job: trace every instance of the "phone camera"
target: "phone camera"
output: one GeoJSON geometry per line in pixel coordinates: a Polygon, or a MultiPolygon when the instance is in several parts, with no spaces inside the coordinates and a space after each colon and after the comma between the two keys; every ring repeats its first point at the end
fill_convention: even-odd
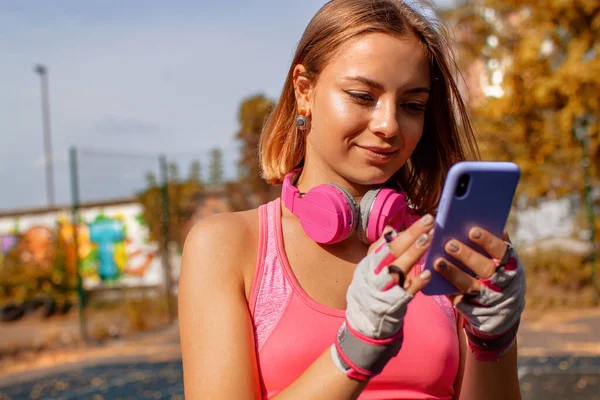
{"type": "Polygon", "coordinates": [[[458,197],[462,197],[466,194],[468,186],[470,180],[470,176],[468,174],[464,174],[459,177],[459,178],[456,190],[456,196],[458,197]]]}

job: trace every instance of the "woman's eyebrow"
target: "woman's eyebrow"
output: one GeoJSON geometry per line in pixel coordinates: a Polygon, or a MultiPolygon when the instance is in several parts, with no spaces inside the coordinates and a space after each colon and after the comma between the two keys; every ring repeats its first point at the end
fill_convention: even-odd
{"type": "Polygon", "coordinates": [[[372,79],[362,76],[348,76],[344,78],[345,80],[356,81],[367,85],[375,89],[382,90],[384,89],[384,86],[380,83],[372,79]]]}
{"type": "Polygon", "coordinates": [[[405,93],[412,94],[421,93],[425,93],[429,94],[430,92],[430,88],[426,87],[416,87],[405,91],[405,93]]]}
{"type": "MultiPolygon", "coordinates": [[[[384,88],[383,84],[379,83],[379,82],[369,78],[362,76],[348,76],[344,78],[345,80],[356,81],[364,84],[378,90],[383,90],[384,88]]],[[[403,93],[411,94],[422,93],[430,93],[430,87],[420,86],[418,87],[414,87],[407,90],[403,93]]]]}

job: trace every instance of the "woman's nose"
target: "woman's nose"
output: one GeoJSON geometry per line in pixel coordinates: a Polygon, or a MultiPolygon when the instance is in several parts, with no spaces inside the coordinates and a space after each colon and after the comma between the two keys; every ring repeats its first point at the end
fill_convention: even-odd
{"type": "Polygon", "coordinates": [[[387,102],[382,104],[374,110],[370,126],[370,130],[376,134],[388,138],[399,134],[399,125],[397,109],[396,105],[392,102],[387,102]]]}

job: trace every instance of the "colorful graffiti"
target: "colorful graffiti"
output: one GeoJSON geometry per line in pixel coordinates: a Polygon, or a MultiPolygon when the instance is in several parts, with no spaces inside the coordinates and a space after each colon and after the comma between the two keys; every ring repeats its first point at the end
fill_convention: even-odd
{"type": "MultiPolygon", "coordinates": [[[[128,226],[124,216],[120,213],[111,218],[101,213],[93,221],[80,225],[79,230],[78,242],[81,274],[86,279],[91,279],[106,282],[114,282],[123,277],[143,277],[148,269],[158,258],[158,245],[149,242],[148,237],[133,237],[128,232],[128,226]]],[[[146,226],[139,214],[135,220],[142,226],[146,226]]]]}
{"type": "Polygon", "coordinates": [[[117,205],[82,209],[76,230],[66,211],[41,213],[16,217],[0,217],[0,306],[13,307],[30,302],[42,295],[54,298],[72,296],[75,291],[78,265],[84,288],[89,289],[104,285],[117,286],[153,286],[162,284],[163,276],[161,260],[159,256],[159,244],[150,240],[148,227],[142,217],[142,206],[136,202],[117,205]]]}

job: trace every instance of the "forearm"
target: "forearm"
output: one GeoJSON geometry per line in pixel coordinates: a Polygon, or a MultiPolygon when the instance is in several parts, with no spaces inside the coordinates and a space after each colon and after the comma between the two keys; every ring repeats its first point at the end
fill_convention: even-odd
{"type": "Polygon", "coordinates": [[[366,386],[366,382],[362,382],[349,378],[336,368],[331,357],[329,347],[311,366],[297,379],[289,386],[274,397],[272,398],[278,400],[299,399],[297,400],[306,399],[319,400],[323,399],[334,400],[352,400],[357,398],[366,386]]]}
{"type": "Polygon", "coordinates": [[[511,350],[497,361],[479,361],[472,355],[470,351],[467,351],[466,358],[465,371],[458,400],[507,400],[505,399],[517,400],[521,399],[517,368],[517,344],[516,341],[511,350]]]}

